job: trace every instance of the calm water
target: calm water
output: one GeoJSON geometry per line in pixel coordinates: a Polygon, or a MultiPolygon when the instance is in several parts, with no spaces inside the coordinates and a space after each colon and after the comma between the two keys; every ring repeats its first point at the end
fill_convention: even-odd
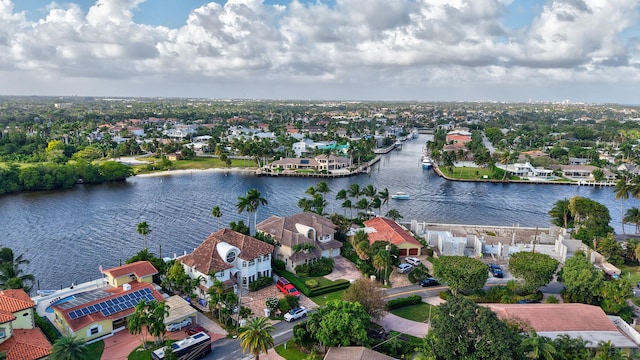
{"type": "MultiPolygon", "coordinates": [[[[152,231],[147,240],[151,251],[164,256],[189,252],[216,229],[216,220],[210,214],[212,207],[218,205],[222,209],[221,227],[232,221],[246,220],[246,213],[238,214],[235,206],[238,196],[244,195],[249,188],[257,188],[270,203],[258,209],[258,222],[272,215],[291,215],[300,211],[296,204],[307,188],[318,183],[318,179],[260,177],[238,173],[206,172],[180,175],[130,178],[126,183],[91,186],[78,186],[71,190],[0,196],[0,245],[12,247],[17,255],[23,253],[32,262],[25,270],[35,275],[42,289],[54,289],[100,277],[99,266],[114,267],[143,248],[143,237],[136,232],[136,223],[147,220],[152,231]]],[[[612,217],[611,225],[620,233],[620,202],[615,199],[611,188],[594,188],[573,186],[467,183],[446,181],[421,168],[419,156],[426,137],[405,143],[403,150],[387,154],[369,175],[327,180],[332,191],[327,197],[330,201],[328,212],[344,213],[339,201],[333,200],[337,191],[355,182],[364,186],[370,183],[380,190],[386,186],[391,193],[403,191],[411,195],[411,200],[390,200],[390,208],[395,208],[404,216],[404,220],[417,219],[421,221],[493,225],[550,226],[550,219],[547,213],[557,200],[578,195],[590,198],[608,206],[612,217]]],[[[625,208],[638,205],[636,199],[625,202],[625,208]]],[[[625,231],[633,232],[630,225],[625,231]]]]}

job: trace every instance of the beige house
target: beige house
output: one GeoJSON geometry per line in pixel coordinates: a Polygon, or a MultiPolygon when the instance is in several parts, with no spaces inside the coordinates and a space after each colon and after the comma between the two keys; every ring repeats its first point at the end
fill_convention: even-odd
{"type": "Polygon", "coordinates": [[[334,239],[338,227],[328,219],[312,212],[304,212],[299,214],[287,217],[273,216],[257,224],[256,230],[261,233],[268,234],[275,240],[274,259],[284,261],[287,270],[293,272],[296,266],[316,261],[321,258],[332,258],[340,255],[341,242],[334,239]]]}
{"type": "Polygon", "coordinates": [[[279,169],[290,170],[302,170],[329,171],[343,169],[348,167],[350,163],[349,158],[332,155],[320,155],[314,158],[284,158],[275,161],[269,164],[270,169],[274,171],[279,169]]]}
{"type": "Polygon", "coordinates": [[[117,287],[132,281],[151,283],[153,282],[152,276],[158,273],[158,272],[150,262],[146,261],[140,261],[130,264],[128,264],[102,271],[107,277],[108,283],[112,286],[117,287]]]}
{"type": "Polygon", "coordinates": [[[34,312],[35,304],[29,297],[25,291],[21,289],[0,290],[0,351],[5,351],[7,355],[6,360],[32,360],[46,358],[51,352],[51,345],[40,329],[35,326],[34,312]]]}
{"type": "Polygon", "coordinates": [[[396,246],[399,250],[400,256],[417,256],[421,255],[422,244],[406,229],[393,220],[381,217],[377,217],[364,222],[365,229],[361,229],[367,233],[370,244],[373,244],[377,241],[381,241],[388,242],[396,246]]]}

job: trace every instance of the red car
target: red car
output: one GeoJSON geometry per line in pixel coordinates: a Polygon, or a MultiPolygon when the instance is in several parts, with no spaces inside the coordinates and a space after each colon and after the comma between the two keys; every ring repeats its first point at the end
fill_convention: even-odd
{"type": "Polygon", "coordinates": [[[193,324],[185,328],[185,332],[189,335],[191,335],[195,334],[199,332],[208,332],[206,329],[199,325],[195,324],[193,324]]]}

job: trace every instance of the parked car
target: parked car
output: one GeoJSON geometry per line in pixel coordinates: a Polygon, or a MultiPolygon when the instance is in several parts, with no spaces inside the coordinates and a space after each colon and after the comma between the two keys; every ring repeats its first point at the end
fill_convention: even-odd
{"type": "Polygon", "coordinates": [[[431,277],[430,278],[426,278],[419,281],[419,285],[423,287],[427,287],[440,285],[440,284],[435,278],[431,277]]]}
{"type": "Polygon", "coordinates": [[[208,332],[208,330],[197,324],[193,324],[186,327],[185,331],[187,334],[188,335],[192,335],[201,332],[208,332]]]}
{"type": "Polygon", "coordinates": [[[384,327],[373,322],[370,322],[370,324],[367,330],[367,334],[369,338],[384,340],[387,336],[388,335],[384,327]]]}
{"type": "Polygon", "coordinates": [[[413,267],[411,264],[405,263],[401,263],[403,264],[398,265],[398,272],[403,274],[411,271],[413,267]]]}
{"type": "Polygon", "coordinates": [[[501,267],[498,265],[493,263],[489,263],[488,266],[490,271],[493,272],[494,269],[500,269],[501,271],[501,267]]]}
{"type": "Polygon", "coordinates": [[[502,269],[494,269],[492,272],[493,276],[497,278],[502,278],[504,277],[504,273],[503,273],[502,269]]]}
{"type": "Polygon", "coordinates": [[[176,331],[177,331],[192,324],[192,318],[188,317],[179,322],[172,323],[168,325],[167,325],[166,329],[171,332],[176,331]]]}
{"type": "Polygon", "coordinates": [[[284,320],[288,322],[301,318],[306,316],[308,311],[304,306],[300,306],[291,310],[284,315],[284,320]]]}
{"type": "Polygon", "coordinates": [[[292,296],[300,297],[301,293],[296,289],[294,285],[290,283],[287,279],[283,277],[279,277],[277,281],[276,282],[276,286],[280,291],[286,295],[294,295],[292,296]]]}
{"type": "Polygon", "coordinates": [[[421,260],[415,257],[406,257],[405,260],[405,262],[414,266],[417,266],[421,264],[421,260]]]}

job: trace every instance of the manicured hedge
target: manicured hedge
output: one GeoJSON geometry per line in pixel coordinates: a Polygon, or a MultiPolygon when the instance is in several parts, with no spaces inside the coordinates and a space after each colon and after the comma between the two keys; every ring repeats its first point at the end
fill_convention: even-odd
{"type": "Polygon", "coordinates": [[[61,335],[54,325],[50,322],[48,318],[44,318],[40,316],[34,312],[35,322],[37,326],[41,329],[47,338],[53,344],[61,335]]]}
{"type": "Polygon", "coordinates": [[[315,288],[310,290],[310,295],[311,297],[325,294],[341,290],[348,288],[352,284],[348,280],[340,279],[329,285],[315,288]]]}
{"type": "Polygon", "coordinates": [[[387,310],[391,310],[403,307],[412,305],[416,305],[422,303],[422,298],[418,295],[412,295],[410,296],[405,298],[393,299],[386,303],[386,306],[387,310]]]}
{"type": "Polygon", "coordinates": [[[255,281],[249,283],[249,290],[254,291],[264,288],[273,284],[273,280],[272,277],[260,277],[255,281]]]}

